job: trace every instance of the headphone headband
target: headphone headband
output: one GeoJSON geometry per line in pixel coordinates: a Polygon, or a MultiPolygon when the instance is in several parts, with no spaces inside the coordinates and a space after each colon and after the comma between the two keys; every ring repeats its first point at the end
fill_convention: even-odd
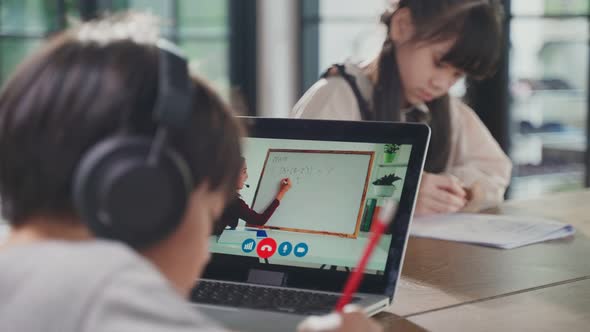
{"type": "Polygon", "coordinates": [[[193,90],[193,85],[189,75],[187,62],[177,47],[168,42],[162,41],[158,44],[159,60],[158,93],[152,112],[153,120],[158,126],[155,137],[124,135],[118,134],[96,143],[82,158],[76,170],[74,179],[73,198],[74,204],[80,216],[94,234],[100,237],[120,240],[136,248],[147,247],[165,238],[181,223],[193,185],[192,176],[188,164],[182,155],[167,145],[167,131],[185,128],[191,123],[193,90]]]}
{"type": "Polygon", "coordinates": [[[157,42],[159,53],[159,74],[158,95],[153,112],[154,120],[159,124],[176,129],[181,128],[185,128],[189,122],[192,112],[193,87],[189,74],[188,63],[181,50],[175,45],[166,40],[162,39],[157,42]]]}

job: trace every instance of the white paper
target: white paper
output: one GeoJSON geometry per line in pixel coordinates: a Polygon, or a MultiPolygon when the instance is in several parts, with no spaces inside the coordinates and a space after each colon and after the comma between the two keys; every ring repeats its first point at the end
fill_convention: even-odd
{"type": "Polygon", "coordinates": [[[575,233],[573,226],[549,219],[532,217],[480,214],[467,214],[459,213],[455,214],[439,215],[430,217],[414,218],[411,227],[411,235],[421,237],[453,241],[462,242],[506,249],[519,247],[530,244],[569,236],[575,233]]]}

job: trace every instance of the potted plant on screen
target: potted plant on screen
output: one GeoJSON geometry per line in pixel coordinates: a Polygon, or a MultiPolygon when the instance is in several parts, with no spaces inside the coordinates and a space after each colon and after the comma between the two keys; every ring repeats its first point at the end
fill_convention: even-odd
{"type": "Polygon", "coordinates": [[[373,190],[375,195],[381,197],[391,197],[396,189],[394,183],[402,179],[394,174],[396,173],[392,173],[383,176],[372,182],[373,186],[373,190]]]}
{"type": "Polygon", "coordinates": [[[385,144],[384,149],[384,163],[390,163],[394,161],[400,148],[401,147],[397,144],[385,144]]]}

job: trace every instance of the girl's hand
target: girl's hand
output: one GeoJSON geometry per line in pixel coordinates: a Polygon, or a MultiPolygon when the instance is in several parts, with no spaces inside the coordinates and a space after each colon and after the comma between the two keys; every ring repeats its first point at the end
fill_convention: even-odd
{"type": "Polygon", "coordinates": [[[475,182],[470,188],[466,188],[467,196],[467,202],[465,206],[459,211],[463,212],[478,212],[482,209],[483,203],[485,200],[485,194],[479,183],[475,182]]]}
{"type": "Polygon", "coordinates": [[[425,172],[423,173],[416,206],[416,216],[426,216],[435,214],[456,212],[464,208],[468,200],[467,193],[457,178],[451,175],[439,174],[434,174],[425,172]]]}
{"type": "Polygon", "coordinates": [[[349,331],[354,332],[358,331],[379,332],[383,331],[382,327],[373,320],[368,317],[356,307],[352,306],[346,306],[344,312],[345,313],[333,313],[322,316],[313,316],[309,317],[299,324],[297,328],[297,332],[345,332],[349,331]]]}

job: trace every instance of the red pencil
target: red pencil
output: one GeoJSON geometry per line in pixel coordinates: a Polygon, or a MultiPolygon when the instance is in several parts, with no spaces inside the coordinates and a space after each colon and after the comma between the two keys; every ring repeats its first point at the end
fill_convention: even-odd
{"type": "Polygon", "coordinates": [[[357,291],[366,266],[371,255],[386,227],[390,224],[397,209],[397,206],[393,200],[387,200],[380,212],[375,223],[371,226],[369,241],[355,270],[350,275],[344,288],[343,293],[338,302],[335,309],[336,312],[342,312],[344,306],[350,302],[353,294],[357,291]]]}

